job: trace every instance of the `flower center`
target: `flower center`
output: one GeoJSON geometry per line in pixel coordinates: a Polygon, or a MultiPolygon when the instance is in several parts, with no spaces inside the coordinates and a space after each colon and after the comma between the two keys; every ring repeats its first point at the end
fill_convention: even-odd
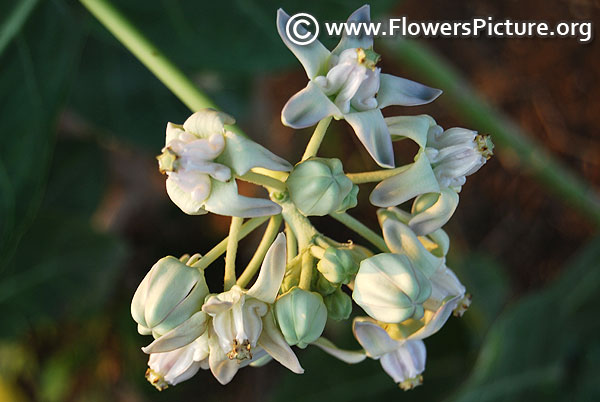
{"type": "Polygon", "coordinates": [[[494,145],[491,140],[489,135],[477,135],[475,139],[479,153],[487,160],[489,160],[493,154],[494,145]]]}
{"type": "Polygon", "coordinates": [[[164,389],[168,388],[168,384],[164,379],[164,377],[150,368],[148,368],[145,374],[146,379],[156,388],[160,391],[164,390],[164,389]]]}
{"type": "Polygon", "coordinates": [[[380,61],[381,57],[378,53],[374,52],[370,47],[369,49],[357,48],[357,60],[358,64],[362,65],[371,70],[375,70],[376,65],[380,61]]]}
{"type": "Polygon", "coordinates": [[[237,359],[235,360],[242,361],[248,359],[252,359],[251,345],[248,339],[246,339],[240,343],[236,338],[232,342],[232,347],[231,351],[227,353],[227,357],[231,360],[237,359]]]}
{"type": "Polygon", "coordinates": [[[173,151],[170,147],[165,147],[160,155],[159,154],[156,158],[158,161],[159,166],[159,170],[162,174],[166,174],[168,172],[176,172],[179,167],[178,158],[179,160],[179,155],[173,151]]]}

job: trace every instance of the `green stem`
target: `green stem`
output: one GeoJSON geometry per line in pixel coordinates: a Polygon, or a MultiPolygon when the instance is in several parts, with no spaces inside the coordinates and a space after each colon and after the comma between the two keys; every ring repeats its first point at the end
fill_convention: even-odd
{"type": "Polygon", "coordinates": [[[311,287],[312,274],[314,269],[314,258],[310,252],[305,252],[302,257],[302,266],[301,270],[299,283],[299,287],[304,290],[310,291],[311,287]]]}
{"type": "Polygon", "coordinates": [[[298,253],[298,246],[296,237],[293,231],[288,223],[286,221],[285,225],[285,229],[287,248],[287,263],[289,264],[292,260],[298,253]]]}
{"type": "Polygon", "coordinates": [[[286,184],[279,180],[265,175],[250,171],[242,176],[237,177],[244,181],[248,182],[265,187],[268,189],[273,189],[283,193],[287,189],[286,184]]]}
{"type": "MultiPolygon", "coordinates": [[[[193,266],[199,269],[205,269],[226,251],[229,237],[226,237],[202,257],[199,261],[192,265],[193,266]]],[[[256,229],[269,219],[269,217],[258,217],[249,219],[248,221],[241,226],[238,236],[238,240],[242,240],[244,238],[250,233],[256,229]]]]}
{"type": "Polygon", "coordinates": [[[396,175],[408,169],[412,165],[407,165],[399,167],[392,169],[387,169],[368,172],[354,173],[346,173],[346,176],[355,184],[360,184],[374,182],[379,182],[385,179],[396,175]]]}
{"type": "Polygon", "coordinates": [[[276,215],[271,217],[268,225],[254,255],[237,281],[237,285],[243,288],[248,284],[258,271],[270,246],[273,242],[278,233],[282,220],[282,215],[276,215]]]}
{"type": "Polygon", "coordinates": [[[231,221],[229,234],[226,249],[224,283],[224,290],[227,291],[236,283],[235,263],[239,239],[239,233],[243,222],[243,218],[237,217],[232,217],[231,221]]]}
{"type": "Polygon", "coordinates": [[[14,3],[15,5],[12,11],[4,21],[0,25],[0,54],[1,56],[6,48],[19,33],[21,29],[39,2],[39,0],[23,0],[14,3]]]}
{"type": "Polygon", "coordinates": [[[383,252],[390,252],[383,238],[359,221],[346,213],[334,213],[329,215],[337,220],[370,242],[380,250],[383,252]]]}
{"type": "Polygon", "coordinates": [[[301,161],[303,161],[311,157],[316,156],[322,142],[326,133],[328,127],[332,119],[331,116],[323,119],[318,123],[314,131],[303,155],[301,161]]]}
{"type": "Polygon", "coordinates": [[[310,222],[307,217],[301,214],[291,201],[288,200],[280,203],[282,210],[283,219],[284,219],[296,236],[298,243],[299,252],[302,253],[306,247],[308,247],[312,240],[318,233],[318,232],[310,222]]]}
{"type": "Polygon", "coordinates": [[[427,79],[427,84],[443,89],[445,94],[439,99],[456,110],[460,116],[481,132],[489,133],[501,152],[509,159],[517,161],[521,170],[530,173],[551,191],[592,219],[596,224],[600,226],[600,196],[596,190],[557,160],[527,133],[522,130],[517,124],[488,104],[447,61],[423,45],[411,40],[383,41],[391,54],[406,68],[427,79]]]}

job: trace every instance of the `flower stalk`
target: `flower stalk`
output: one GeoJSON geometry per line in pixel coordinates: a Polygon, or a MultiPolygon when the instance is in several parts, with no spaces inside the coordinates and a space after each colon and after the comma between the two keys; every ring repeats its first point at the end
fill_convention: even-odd
{"type": "Polygon", "coordinates": [[[311,157],[316,156],[332,119],[332,115],[321,120],[317,125],[314,131],[302,157],[300,161],[305,161],[311,157]]]}
{"type": "Polygon", "coordinates": [[[236,217],[232,217],[230,227],[226,250],[224,282],[224,288],[227,292],[236,282],[236,277],[235,266],[240,230],[243,222],[243,218],[236,217]]]}

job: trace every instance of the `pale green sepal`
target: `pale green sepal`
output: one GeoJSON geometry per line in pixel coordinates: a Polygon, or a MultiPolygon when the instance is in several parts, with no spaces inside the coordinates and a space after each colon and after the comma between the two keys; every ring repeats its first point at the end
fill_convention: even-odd
{"type": "Polygon", "coordinates": [[[390,133],[380,110],[378,108],[366,111],[349,113],[344,116],[345,120],[352,126],[358,138],[371,156],[380,167],[387,168],[393,168],[395,165],[393,148],[390,133]]]}
{"type": "Polygon", "coordinates": [[[337,346],[327,339],[322,336],[312,343],[312,344],[318,347],[327,353],[338,359],[343,361],[349,364],[356,364],[361,362],[365,360],[367,356],[365,352],[361,350],[359,351],[351,351],[338,348],[337,346]]]}
{"type": "Polygon", "coordinates": [[[411,199],[420,194],[436,192],[440,191],[439,185],[428,159],[424,152],[420,152],[417,156],[415,161],[409,168],[398,174],[382,181],[375,187],[370,196],[370,201],[373,205],[381,207],[387,207],[399,205],[411,199]]]}
{"type": "Polygon", "coordinates": [[[389,336],[388,333],[371,319],[366,317],[358,317],[354,319],[353,326],[353,330],[355,337],[364,349],[366,353],[366,355],[374,359],[377,359],[386,354],[396,351],[400,344],[389,336]]]}
{"type": "Polygon", "coordinates": [[[283,124],[289,127],[299,129],[313,126],[323,119],[329,116],[333,116],[337,118],[342,118],[343,114],[338,108],[323,92],[312,80],[306,87],[290,98],[284,106],[281,113],[281,119],[283,124]]]}
{"type": "Polygon", "coordinates": [[[443,93],[441,90],[429,87],[414,81],[388,74],[380,74],[380,88],[377,96],[378,106],[381,109],[391,105],[408,106],[415,106],[430,103],[443,93]]]}
{"type": "MultiPolygon", "coordinates": [[[[366,35],[361,31],[360,35],[347,35],[346,31],[344,31],[341,40],[332,52],[333,55],[338,55],[346,49],[357,48],[368,49],[373,47],[373,39],[372,35],[366,35]]],[[[370,23],[370,5],[364,5],[352,13],[347,20],[347,24],[358,24],[363,23],[367,24],[370,23]]]]}
{"type": "Polygon", "coordinates": [[[435,120],[430,116],[426,115],[418,115],[416,116],[397,116],[385,118],[385,121],[387,125],[393,141],[408,138],[412,140],[422,148],[425,148],[427,143],[428,133],[430,127],[436,124],[435,120]]]}
{"type": "Polygon", "coordinates": [[[286,239],[284,233],[279,233],[267,252],[265,256],[257,279],[253,286],[248,290],[247,295],[260,300],[268,304],[274,303],[276,298],[285,273],[286,263],[286,239]]]}
{"type": "Polygon", "coordinates": [[[263,330],[259,339],[258,340],[258,345],[264,349],[271,357],[296,374],[302,374],[304,371],[299,362],[297,357],[288,344],[277,327],[271,313],[267,313],[263,318],[263,330]]]}
{"type": "Polygon", "coordinates": [[[243,175],[253,168],[260,167],[276,171],[291,171],[292,165],[284,159],[274,154],[261,145],[251,140],[229,131],[225,135],[225,140],[226,144],[222,154],[216,158],[216,162],[229,167],[239,176],[243,175]]]}
{"type": "Polygon", "coordinates": [[[207,138],[216,133],[224,134],[224,125],[231,125],[235,124],[235,119],[231,116],[223,112],[208,108],[207,109],[203,109],[193,114],[184,122],[183,127],[186,131],[194,134],[202,138],[207,138]]]}
{"type": "Polygon", "coordinates": [[[427,235],[439,229],[449,221],[458,206],[459,198],[458,194],[450,188],[444,188],[439,194],[433,193],[429,193],[418,196],[413,203],[412,210],[413,217],[408,224],[415,233],[420,236],[427,235]]]}
{"type": "Polygon", "coordinates": [[[443,258],[436,257],[429,252],[425,248],[413,231],[406,225],[398,221],[391,219],[385,219],[382,225],[383,236],[386,244],[393,253],[404,255],[408,257],[412,263],[416,267],[428,278],[432,275],[445,263],[443,258]]]}
{"type": "Polygon", "coordinates": [[[206,330],[208,322],[208,316],[204,312],[200,311],[193,315],[187,320],[177,327],[166,333],[147,346],[142,348],[142,351],[147,354],[168,352],[185,346],[191,343],[203,334],[206,330]]]}
{"type": "MultiPolygon", "coordinates": [[[[325,48],[317,39],[308,45],[299,45],[292,42],[288,37],[286,30],[286,26],[290,16],[280,8],[277,12],[277,26],[278,32],[284,43],[292,52],[296,56],[303,66],[309,79],[313,78],[324,73],[327,67],[330,56],[330,51],[325,48]]],[[[306,33],[306,29],[301,26],[297,28],[300,34],[306,33]]]]}
{"type": "Polygon", "coordinates": [[[205,202],[204,208],[208,211],[220,215],[241,217],[245,218],[254,217],[278,215],[281,211],[281,207],[273,202],[265,199],[246,197],[238,194],[237,184],[234,179],[224,183],[216,180],[211,179],[212,183],[211,194],[205,202]]]}

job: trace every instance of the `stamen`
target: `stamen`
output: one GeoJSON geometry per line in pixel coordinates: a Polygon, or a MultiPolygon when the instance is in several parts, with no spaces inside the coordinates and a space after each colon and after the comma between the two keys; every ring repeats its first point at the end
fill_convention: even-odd
{"type": "Polygon", "coordinates": [[[248,339],[244,340],[241,344],[236,338],[232,342],[232,347],[231,351],[227,353],[227,357],[231,360],[237,359],[235,360],[242,361],[248,359],[252,359],[251,347],[250,343],[248,339]]]}
{"type": "Polygon", "coordinates": [[[374,70],[378,62],[380,61],[381,57],[380,55],[372,50],[372,48],[366,49],[361,48],[357,48],[357,62],[362,65],[369,69],[374,70]]]}
{"type": "Polygon", "coordinates": [[[149,368],[148,368],[145,374],[145,378],[157,389],[161,391],[168,388],[169,384],[165,381],[163,376],[153,370],[149,368]]]}
{"type": "Polygon", "coordinates": [[[467,310],[471,304],[472,297],[471,295],[467,293],[459,302],[457,306],[453,311],[453,315],[457,317],[462,317],[463,315],[467,310]]]}
{"type": "Polygon", "coordinates": [[[179,157],[171,148],[165,147],[160,155],[156,157],[159,163],[159,169],[160,173],[165,174],[168,172],[175,172],[178,168],[179,163],[177,161],[179,157]]]}
{"type": "Polygon", "coordinates": [[[400,383],[399,386],[402,390],[407,391],[412,389],[420,385],[422,385],[423,381],[423,375],[419,375],[413,378],[409,379],[408,379],[400,383]]]}
{"type": "Polygon", "coordinates": [[[488,161],[493,155],[494,144],[493,144],[489,135],[477,135],[475,139],[478,149],[479,153],[488,161]]]}

